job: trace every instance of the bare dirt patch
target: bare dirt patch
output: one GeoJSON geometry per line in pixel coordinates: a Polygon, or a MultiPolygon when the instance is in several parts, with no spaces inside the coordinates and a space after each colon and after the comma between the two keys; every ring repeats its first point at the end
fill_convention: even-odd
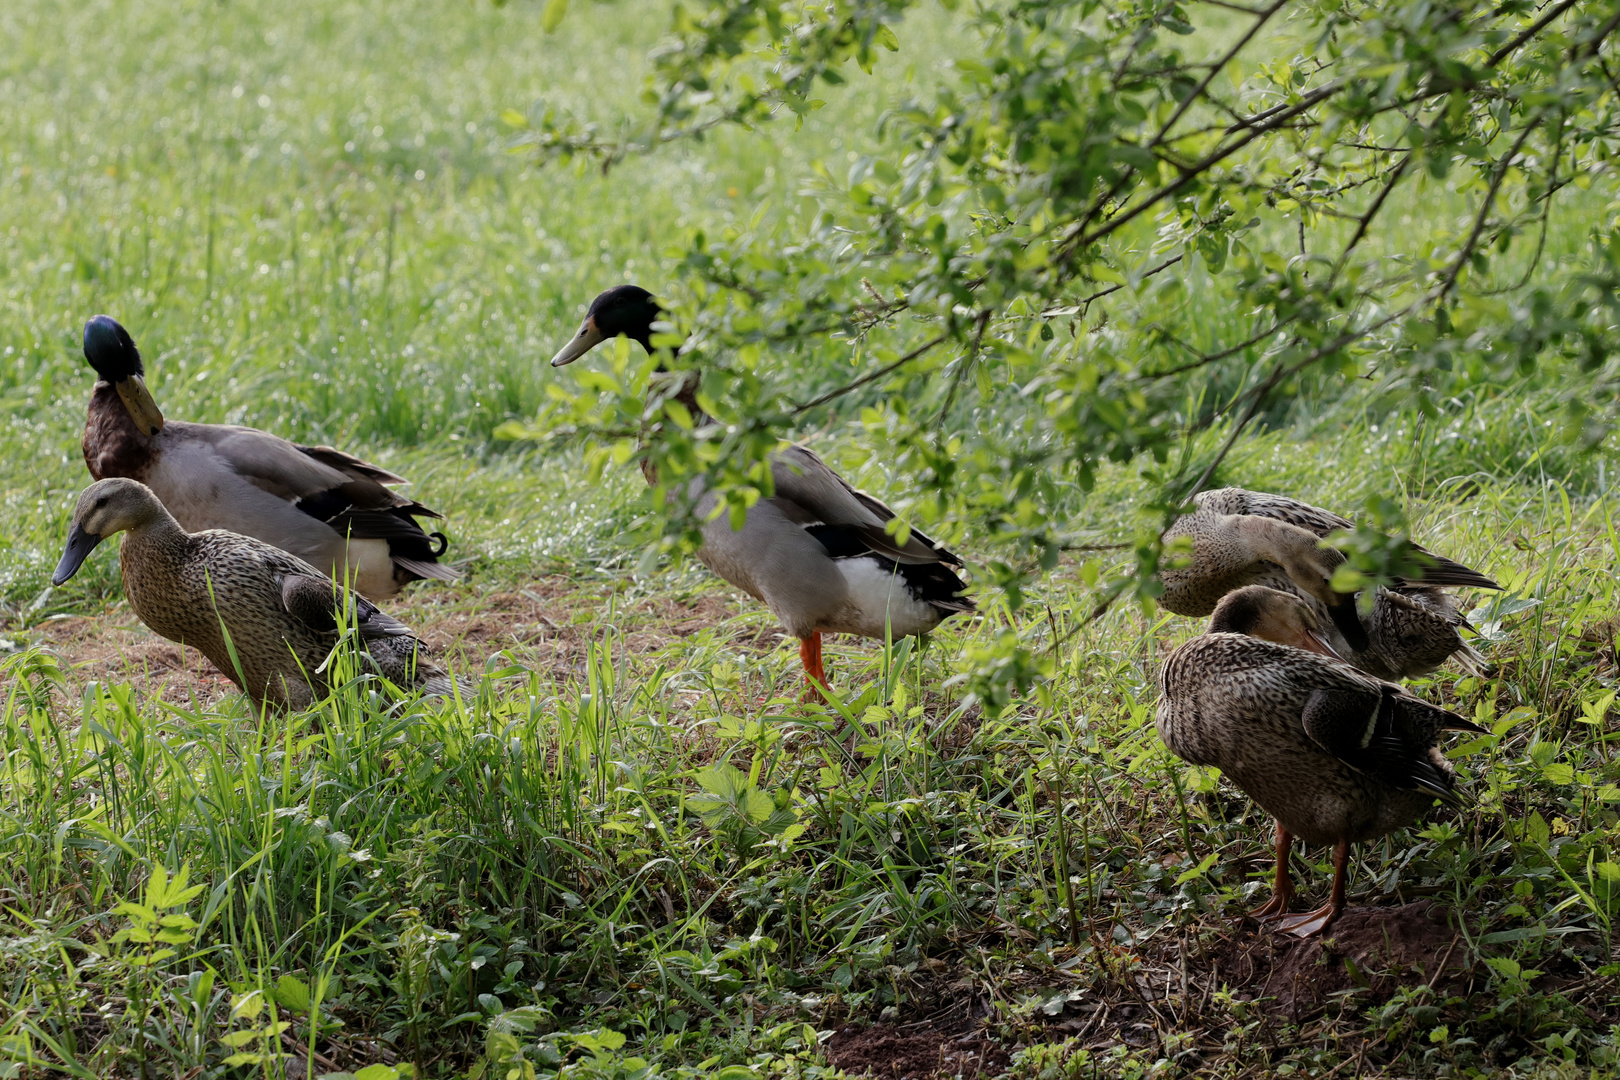
{"type": "Polygon", "coordinates": [[[1248,924],[1217,946],[1205,960],[1220,980],[1248,991],[1252,997],[1275,998],[1280,1008],[1296,1021],[1321,1011],[1339,994],[1359,987],[1382,999],[1401,986],[1425,984],[1440,990],[1457,990],[1473,971],[1471,953],[1450,909],[1432,900],[1420,900],[1400,907],[1350,908],[1322,937],[1302,939],[1248,924]]]}
{"type": "Polygon", "coordinates": [[[129,682],[145,700],[161,700],[174,704],[213,704],[236,689],[202,654],[159,637],[142,626],[125,604],[120,603],[98,617],[73,616],[48,620],[33,629],[26,638],[56,652],[66,664],[70,680],[79,685],[90,681],[129,682]]]}
{"type": "Polygon", "coordinates": [[[1011,1060],[1010,1053],[974,1023],[966,1030],[956,1030],[960,1025],[947,1024],[943,1029],[928,1021],[901,1025],[879,1024],[866,1027],[848,1026],[835,1033],[826,1045],[829,1063],[852,1074],[866,1074],[886,1080],[922,1080],[939,1076],[973,1077],[993,1076],[1005,1070],[1011,1060]]]}
{"type": "MultiPolygon", "coordinates": [[[[385,604],[385,609],[414,628],[432,652],[461,672],[479,673],[491,656],[507,651],[521,664],[561,679],[583,676],[591,643],[601,640],[610,623],[618,646],[644,656],[735,619],[740,609],[737,598],[719,592],[702,593],[684,600],[661,596],[614,602],[624,583],[605,580],[582,582],[552,576],[530,582],[520,589],[491,593],[419,586],[385,604]]],[[[160,699],[176,704],[215,703],[235,688],[202,654],[166,640],[147,630],[122,600],[97,615],[53,618],[17,635],[25,642],[44,645],[63,658],[75,687],[91,680],[130,682],[143,700],[160,699]]],[[[726,635],[736,647],[762,654],[777,648],[779,634],[750,620],[737,620],[736,631],[726,635]]]]}
{"type": "MultiPolygon", "coordinates": [[[[735,619],[740,609],[734,597],[709,592],[682,600],[662,596],[625,600],[614,595],[623,590],[621,581],[575,582],[557,576],[533,581],[520,589],[475,596],[446,590],[424,592],[391,606],[390,611],[416,629],[424,641],[459,670],[476,672],[494,653],[509,652],[522,664],[560,677],[583,675],[590,646],[611,629],[618,647],[646,656],[735,619]]],[[[727,635],[735,646],[763,653],[776,648],[779,635],[739,619],[735,632],[727,635]]]]}

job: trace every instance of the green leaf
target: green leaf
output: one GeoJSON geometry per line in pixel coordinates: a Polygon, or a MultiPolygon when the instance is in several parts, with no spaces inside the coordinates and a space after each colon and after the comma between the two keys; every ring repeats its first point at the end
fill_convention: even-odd
{"type": "Polygon", "coordinates": [[[743,796],[741,809],[747,818],[756,824],[762,824],[768,820],[776,810],[775,805],[770,796],[756,788],[750,787],[743,796]]]}
{"type": "Polygon", "coordinates": [[[1550,782],[1556,784],[1569,784],[1574,781],[1575,771],[1570,764],[1559,762],[1553,762],[1542,766],[1542,774],[1550,782]]]}
{"type": "Polygon", "coordinates": [[[278,980],[273,992],[274,997],[278,1004],[295,1012],[306,1013],[310,1010],[312,1002],[311,990],[307,983],[289,974],[284,974],[278,980]]]}
{"type": "Polygon", "coordinates": [[[1218,853],[1211,852],[1203,858],[1197,866],[1183,872],[1175,881],[1175,885],[1179,886],[1194,878],[1203,877],[1218,861],[1218,853]]]}
{"type": "Polygon", "coordinates": [[[547,0],[542,12],[541,23],[543,31],[547,34],[551,34],[560,26],[568,11],[568,0],[547,0]]]}
{"type": "Polygon", "coordinates": [[[381,1064],[373,1064],[360,1069],[355,1075],[355,1080],[399,1080],[408,1074],[395,1067],[381,1064]]]}
{"type": "Polygon", "coordinates": [[[747,784],[746,775],[728,762],[719,762],[695,773],[694,778],[702,789],[719,799],[729,803],[736,803],[747,784]]]}

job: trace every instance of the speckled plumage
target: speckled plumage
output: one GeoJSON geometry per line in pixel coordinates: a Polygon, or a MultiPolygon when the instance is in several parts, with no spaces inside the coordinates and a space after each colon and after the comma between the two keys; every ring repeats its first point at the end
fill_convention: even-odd
{"type": "Polygon", "coordinates": [[[1423,816],[1437,798],[1455,807],[1464,804],[1455,789],[1456,772],[1437,746],[1442,730],[1484,731],[1476,725],[1328,655],[1322,624],[1309,604],[1294,594],[1252,585],[1224,597],[1211,618],[1211,631],[1178,647],[1162,667],[1156,725],[1163,742],[1183,760],[1216,767],[1277,820],[1277,864],[1273,899],[1251,914],[1264,919],[1282,918],[1281,927],[1302,936],[1319,932],[1343,911],[1350,844],[1391,832],[1423,816]],[[1286,867],[1293,838],[1335,847],[1332,897],[1321,908],[1302,916],[1286,916],[1294,889],[1286,867]]]}
{"type": "MultiPolygon", "coordinates": [[[[1164,536],[1167,544],[1181,537],[1189,538],[1193,549],[1190,564],[1161,571],[1165,591],[1159,602],[1174,614],[1207,616],[1223,596],[1243,586],[1260,585],[1297,595],[1325,616],[1328,612],[1319,595],[1304,587],[1298,567],[1291,573],[1264,554],[1284,551],[1309,552],[1320,538],[1353,524],[1341,516],[1286,497],[1228,487],[1196,496],[1197,510],[1179,520],[1164,536]]],[[[1396,680],[1428,674],[1454,655],[1465,667],[1480,668],[1486,660],[1458,634],[1464,620],[1445,585],[1498,588],[1489,578],[1447,558],[1430,554],[1437,561],[1420,580],[1400,581],[1394,589],[1378,588],[1371,613],[1356,615],[1365,633],[1366,645],[1358,648],[1337,628],[1324,627],[1337,653],[1356,667],[1380,679],[1396,680]]],[[[1330,550],[1321,552],[1319,566],[1327,574],[1343,557],[1330,550]]]]}
{"type": "Polygon", "coordinates": [[[1383,835],[1418,818],[1437,798],[1450,796],[1456,773],[1437,747],[1440,730],[1467,722],[1386,682],[1374,679],[1338,660],[1241,634],[1215,633],[1192,639],[1174,652],[1161,671],[1157,729],[1166,744],[1176,755],[1196,764],[1213,765],[1295,835],[1311,843],[1353,842],[1383,835]]]}
{"type": "MultiPolygon", "coordinates": [[[[339,600],[332,579],[304,561],[260,540],[220,529],[187,534],[149,488],[129,479],[100,480],[82,493],[74,515],[75,529],[57,579],[69,578],[98,540],[125,530],[120,550],[120,569],[128,600],[140,620],[157,634],[200,651],[256,701],[295,709],[309,706],[327,691],[325,674],[319,671],[338,639],[335,614],[339,600]]],[[[373,671],[401,687],[448,694],[453,687],[444,670],[422,654],[420,642],[402,625],[356,594],[354,620],[365,648],[356,655],[373,671]]]]}

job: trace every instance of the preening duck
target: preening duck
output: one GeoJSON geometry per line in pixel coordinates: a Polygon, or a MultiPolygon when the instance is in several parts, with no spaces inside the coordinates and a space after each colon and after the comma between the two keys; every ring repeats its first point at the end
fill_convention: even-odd
{"type": "MultiPolygon", "coordinates": [[[[896,515],[879,500],[852,487],[810,450],[794,444],[771,457],[774,494],[750,507],[740,529],[732,529],[728,516],[706,521],[717,503],[712,494],[701,494],[695,507],[704,524],[698,558],[719,576],[765,604],[800,643],[800,654],[811,697],[826,686],[821,634],[844,633],[879,639],[925,634],[950,615],[975,609],[954,569],[964,565],[959,557],[913,528],[903,545],[884,528],[896,515]]],[[[579,330],[551,361],[553,367],[569,364],[601,342],[625,335],[652,354],[651,332],[662,311],[651,293],[632,284],[609,289],[594,299],[579,330]]],[[[703,423],[710,422],[696,406],[695,381],[678,388],[675,396],[703,423]]]]}
{"type": "Polygon", "coordinates": [[[148,485],[185,530],[227,529],[258,538],[333,574],[348,573],[361,593],[374,600],[388,599],[409,581],[423,578],[457,580],[459,573],[438,561],[448,544],[441,532],[427,533],[415,519],[442,515],[389,489],[405,479],[332,447],[298,445],[254,428],[166,420],[144,384],[144,367],[138,348],[127,330],[112,318],[99,314],[85,324],[83,343],[85,357],[101,378],[93,389],[81,448],[92,478],[126,477],[148,485]]]}
{"type": "Polygon", "coordinates": [[[1304,937],[1320,932],[1343,911],[1350,844],[1386,834],[1424,815],[1437,799],[1452,807],[1463,807],[1454,769],[1437,746],[1440,733],[1448,729],[1484,733],[1484,729],[1389,682],[1373,678],[1334,657],[1314,609],[1299,596],[1260,586],[1249,586],[1226,595],[1216,607],[1207,633],[1178,647],[1161,669],[1156,728],[1175,755],[1195,764],[1216,767],[1276,820],[1276,866],[1273,898],[1251,914],[1259,919],[1280,919],[1280,928],[1304,937]],[[1330,898],[1322,907],[1303,915],[1286,917],[1294,888],[1286,865],[1293,839],[1334,847],[1334,877],[1330,898]]]}
{"type": "Polygon", "coordinates": [[[1463,640],[1458,629],[1465,623],[1453,596],[1444,586],[1499,589],[1493,580],[1457,562],[1418,548],[1435,561],[1416,579],[1399,581],[1394,588],[1378,588],[1370,615],[1358,613],[1355,594],[1333,592],[1329,581],[1344,555],[1319,541],[1334,531],[1354,527],[1347,518],[1290,498],[1235,487],[1203,492],[1195,497],[1196,511],[1179,519],[1165,535],[1166,544],[1184,536],[1193,544],[1190,564],[1160,571],[1165,592],[1158,602],[1174,613],[1191,616],[1209,615],[1221,598],[1236,589],[1255,583],[1295,594],[1313,604],[1332,623],[1323,630],[1340,657],[1380,679],[1398,680],[1429,673],[1451,658],[1475,674],[1488,666],[1485,658],[1463,640]]]}
{"type": "MultiPolygon", "coordinates": [[[[261,703],[296,709],[308,707],[327,690],[322,666],[338,638],[342,588],[316,567],[258,539],[221,530],[187,533],[149,487],[132,480],[112,477],[90,485],[78,499],[63,557],[51,580],[58,587],[70,579],[100,542],[120,532],[128,532],[120,547],[120,572],[131,607],[149,629],[170,640],[199,649],[221,672],[261,703]]],[[[355,610],[344,613],[344,625],[356,626],[370,667],[397,686],[447,694],[454,688],[444,670],[427,658],[409,628],[358,595],[349,594],[355,610]]]]}

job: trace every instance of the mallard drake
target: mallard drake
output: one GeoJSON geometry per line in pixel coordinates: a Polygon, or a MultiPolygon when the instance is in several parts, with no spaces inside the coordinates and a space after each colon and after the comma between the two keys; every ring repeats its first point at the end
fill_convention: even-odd
{"type": "Polygon", "coordinates": [[[1191,560],[1186,566],[1161,570],[1164,593],[1159,602],[1174,614],[1207,616],[1223,596],[1246,585],[1259,584],[1296,594],[1315,604],[1332,623],[1323,630],[1343,660],[1381,679],[1397,680],[1430,673],[1451,657],[1475,674],[1488,666],[1486,659],[1462,639],[1458,631],[1465,621],[1446,585],[1499,589],[1490,578],[1454,561],[1418,548],[1435,561],[1418,579],[1399,581],[1395,588],[1378,588],[1369,615],[1358,612],[1355,593],[1334,593],[1329,582],[1344,555],[1319,541],[1335,530],[1353,528],[1349,519],[1290,498],[1235,487],[1204,492],[1195,497],[1196,511],[1179,519],[1165,534],[1166,544],[1185,536],[1192,542],[1191,560]]]}
{"type": "MultiPolygon", "coordinates": [[[[913,528],[903,545],[884,529],[896,514],[879,500],[852,487],[810,450],[793,444],[771,457],[774,494],[749,508],[740,529],[732,529],[729,517],[707,520],[717,504],[713,495],[696,488],[696,512],[704,524],[698,558],[719,576],[766,605],[799,641],[808,695],[816,698],[827,684],[821,634],[845,633],[877,639],[925,634],[950,615],[975,609],[954,569],[964,565],[958,556],[913,528]]],[[[625,335],[653,355],[652,331],[662,312],[651,292],[631,284],[608,289],[594,299],[578,332],[551,360],[553,367],[572,363],[602,341],[625,335]]],[[[713,422],[697,407],[694,379],[674,388],[674,394],[702,424],[713,422]]]]}
{"type": "Polygon", "coordinates": [[[1249,586],[1226,595],[1216,607],[1207,633],[1180,646],[1161,668],[1156,728],[1169,750],[1190,763],[1216,767],[1276,820],[1276,866],[1273,898],[1251,915],[1261,919],[1281,919],[1280,928],[1303,937],[1320,932],[1344,910],[1349,844],[1389,833],[1423,815],[1436,800],[1461,808],[1455,771],[1437,746],[1440,733],[1448,729],[1484,733],[1484,729],[1389,682],[1373,678],[1334,657],[1315,610],[1299,596],[1260,586],[1249,586]],[[1304,915],[1285,917],[1294,891],[1287,865],[1293,839],[1334,847],[1334,879],[1328,903],[1304,915]]]}
{"type": "Polygon", "coordinates": [[[100,377],[93,390],[82,443],[83,455],[92,478],[125,477],[146,483],[187,531],[224,528],[262,540],[335,574],[350,574],[358,591],[374,600],[387,599],[415,579],[457,580],[461,575],[438,561],[448,545],[443,533],[424,531],[415,518],[441,518],[438,513],[389,489],[405,479],[330,446],[301,446],[254,428],[166,420],[144,384],[144,366],[135,342],[123,326],[104,314],[87,321],[83,337],[84,356],[100,377]]]}
{"type": "MultiPolygon", "coordinates": [[[[338,639],[341,586],[312,565],[262,540],[222,530],[187,533],[149,487],[131,479],[111,478],[92,483],[78,498],[63,556],[51,579],[58,587],[71,578],[102,539],[127,531],[120,548],[120,570],[130,605],[147,628],[172,641],[197,648],[226,676],[260,703],[296,709],[309,707],[327,688],[321,668],[338,639]]],[[[397,686],[450,694],[454,688],[444,670],[425,657],[408,627],[352,593],[353,611],[344,613],[344,625],[356,627],[370,667],[397,686]]]]}

